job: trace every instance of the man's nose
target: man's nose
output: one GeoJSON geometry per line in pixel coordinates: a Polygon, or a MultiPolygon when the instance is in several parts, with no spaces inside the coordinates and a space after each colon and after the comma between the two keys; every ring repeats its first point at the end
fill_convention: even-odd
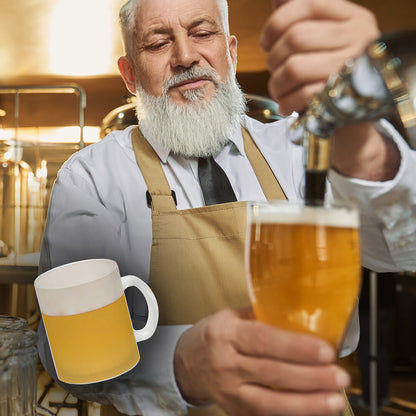
{"type": "Polygon", "coordinates": [[[175,40],[174,48],[171,60],[171,64],[173,68],[180,67],[189,68],[200,61],[200,56],[195,46],[190,38],[186,36],[175,40]]]}

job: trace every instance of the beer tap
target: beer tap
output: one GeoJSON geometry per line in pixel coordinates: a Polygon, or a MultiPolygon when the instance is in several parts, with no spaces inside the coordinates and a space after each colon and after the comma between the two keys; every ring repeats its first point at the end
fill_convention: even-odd
{"type": "Polygon", "coordinates": [[[336,128],[362,122],[394,117],[404,126],[405,138],[411,148],[416,149],[416,31],[404,31],[387,34],[370,44],[360,57],[348,60],[341,71],[330,78],[322,91],[313,96],[305,112],[299,115],[289,129],[291,141],[304,146],[305,188],[305,202],[314,206],[324,199],[326,178],[330,163],[331,138],[336,128]]]}

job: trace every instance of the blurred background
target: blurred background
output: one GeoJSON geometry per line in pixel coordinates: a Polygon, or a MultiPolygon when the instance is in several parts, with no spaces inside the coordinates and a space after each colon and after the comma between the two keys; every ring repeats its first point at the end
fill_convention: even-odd
{"type": "MultiPolygon", "coordinates": [[[[119,76],[116,62],[122,51],[118,22],[118,11],[124,0],[0,0],[0,85],[48,84],[77,83],[85,89],[88,97],[85,119],[86,126],[97,127],[108,112],[124,103],[127,92],[119,76]]],[[[267,95],[267,73],[264,54],[259,47],[259,32],[271,9],[271,0],[229,0],[231,30],[239,39],[238,74],[240,82],[246,92],[254,94],[267,95]]],[[[69,96],[43,94],[21,97],[19,126],[24,127],[59,127],[77,124],[76,100],[69,96]]],[[[355,1],[373,10],[377,14],[382,32],[415,26],[416,2],[412,0],[360,0],[355,1]]],[[[0,107],[8,113],[2,118],[3,128],[14,127],[13,97],[1,96],[0,107]]]]}
{"type": "MultiPolygon", "coordinates": [[[[38,317],[32,284],[36,275],[41,238],[51,189],[58,170],[64,161],[79,148],[98,141],[110,130],[123,128],[135,122],[131,99],[118,72],[116,61],[123,52],[118,24],[118,11],[125,0],[0,0],[0,278],[0,314],[25,317],[35,329],[38,317]]],[[[387,385],[386,402],[380,404],[379,414],[415,414],[416,381],[416,343],[413,334],[416,330],[416,276],[409,272],[391,276],[380,276],[379,293],[379,342],[381,346],[379,360],[384,365],[379,377],[380,384],[387,385]]],[[[265,56],[259,46],[259,33],[271,10],[271,0],[229,0],[231,31],[238,39],[238,80],[249,97],[249,111],[252,116],[267,122],[279,118],[277,105],[269,99],[267,89],[268,75],[265,56]]],[[[416,27],[416,0],[358,0],[355,2],[374,10],[382,32],[416,27]]],[[[366,369],[368,365],[368,335],[365,331],[360,347],[361,359],[357,353],[341,362],[353,373],[353,385],[350,391],[356,413],[366,414],[370,411],[359,399],[363,389],[368,388],[366,369]]],[[[77,415],[87,412],[85,405],[73,399],[64,398],[60,406],[51,408],[52,414],[63,414],[65,406],[77,415]]],[[[362,319],[368,319],[368,286],[364,286],[362,319]]],[[[43,377],[40,397],[46,403],[47,394],[43,388],[51,382],[43,377]]]]}

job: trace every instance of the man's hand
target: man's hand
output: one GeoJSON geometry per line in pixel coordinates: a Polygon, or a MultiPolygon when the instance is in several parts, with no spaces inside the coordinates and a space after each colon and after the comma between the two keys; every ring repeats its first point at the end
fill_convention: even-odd
{"type": "Polygon", "coordinates": [[[349,376],[344,370],[334,364],[335,351],[323,341],[311,336],[283,331],[250,318],[250,311],[223,310],[200,321],[182,335],[176,349],[174,362],[176,379],[183,396],[191,404],[203,404],[216,403],[230,416],[291,415],[335,415],[345,407],[345,399],[338,391],[349,384],[349,376]]]}
{"type": "MultiPolygon", "coordinates": [[[[338,73],[348,59],[360,56],[369,43],[380,36],[375,16],[368,10],[354,3],[343,0],[273,0],[274,11],[264,26],[261,41],[262,47],[269,52],[268,65],[270,71],[269,94],[279,103],[279,111],[283,114],[303,111],[312,95],[321,91],[331,75],[338,73]]],[[[331,160],[332,167],[345,176],[374,181],[386,181],[394,178],[400,166],[400,154],[394,143],[388,139],[382,137],[370,122],[337,129],[334,134],[334,143],[331,160]]]]}
{"type": "Polygon", "coordinates": [[[268,60],[268,66],[271,76],[269,82],[269,91],[271,95],[279,104],[279,111],[286,116],[294,111],[300,112],[304,110],[310,97],[315,93],[321,91],[330,75],[335,74],[342,68],[348,58],[359,56],[368,44],[379,36],[379,32],[376,20],[371,12],[360,6],[345,0],[279,0],[274,2],[274,11],[264,26],[260,45],[269,53],[268,60]]]}

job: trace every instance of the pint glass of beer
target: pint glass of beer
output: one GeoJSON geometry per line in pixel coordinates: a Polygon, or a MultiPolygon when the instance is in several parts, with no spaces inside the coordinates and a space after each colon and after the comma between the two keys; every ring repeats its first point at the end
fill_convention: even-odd
{"type": "Polygon", "coordinates": [[[123,374],[134,367],[139,362],[140,356],[136,342],[148,339],[155,331],[158,321],[158,307],[156,299],[152,291],[142,280],[135,276],[121,276],[116,262],[105,259],[92,259],[67,264],[47,271],[36,278],[34,285],[58,378],[64,382],[72,384],[85,384],[107,380],[123,374]],[[124,293],[125,288],[135,286],[144,295],[148,309],[148,317],[146,325],[140,331],[133,328],[124,293]]]}
{"type": "Polygon", "coordinates": [[[358,230],[359,216],[357,209],[346,203],[325,203],[321,206],[308,206],[300,202],[277,201],[268,203],[249,203],[248,208],[248,228],[246,250],[246,264],[249,292],[255,314],[258,319],[280,328],[293,331],[313,334],[324,339],[337,349],[341,346],[344,333],[357,301],[361,282],[360,251],[358,230]]]}

